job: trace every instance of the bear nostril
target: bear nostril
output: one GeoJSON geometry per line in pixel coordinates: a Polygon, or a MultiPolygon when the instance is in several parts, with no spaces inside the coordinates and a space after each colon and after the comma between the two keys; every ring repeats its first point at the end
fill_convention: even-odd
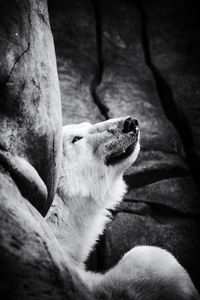
{"type": "Polygon", "coordinates": [[[136,134],[137,133],[139,128],[138,127],[139,125],[137,120],[130,117],[126,119],[124,123],[123,133],[124,131],[124,133],[128,133],[133,131],[136,134]]]}

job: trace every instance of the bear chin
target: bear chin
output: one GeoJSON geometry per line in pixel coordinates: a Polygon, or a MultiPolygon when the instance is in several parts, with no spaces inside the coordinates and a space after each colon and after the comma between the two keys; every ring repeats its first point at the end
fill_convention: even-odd
{"type": "Polygon", "coordinates": [[[136,143],[134,142],[119,154],[113,154],[115,155],[111,154],[108,158],[107,156],[106,163],[106,165],[109,166],[109,165],[113,165],[121,163],[124,159],[128,158],[134,151],[136,147],[137,143],[136,141],[136,143]]]}
{"type": "Polygon", "coordinates": [[[130,156],[131,156],[136,149],[136,147],[139,142],[139,130],[133,137],[131,133],[132,141],[131,140],[127,143],[129,143],[126,148],[119,149],[117,153],[116,152],[112,153],[108,156],[107,157],[105,163],[107,166],[111,166],[116,165],[121,163],[130,156]]]}

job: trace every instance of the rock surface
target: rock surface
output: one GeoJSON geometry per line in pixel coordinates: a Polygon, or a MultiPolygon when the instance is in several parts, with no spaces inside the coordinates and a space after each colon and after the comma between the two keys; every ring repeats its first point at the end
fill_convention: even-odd
{"type": "Polygon", "coordinates": [[[199,34],[200,24],[198,10],[198,1],[189,2],[181,0],[176,2],[169,0],[161,1],[148,1],[142,0],[140,3],[140,10],[142,14],[143,23],[146,28],[146,38],[150,42],[144,47],[150,58],[149,65],[153,72],[163,104],[166,114],[170,119],[179,132],[183,142],[193,175],[199,186],[200,183],[199,179],[200,159],[200,121],[199,112],[200,106],[199,102],[200,92],[200,76],[199,61],[200,39],[199,34]]]}
{"type": "Polygon", "coordinates": [[[78,1],[69,1],[61,0],[57,1],[51,0],[48,2],[55,43],[57,58],[58,70],[60,82],[63,117],[63,125],[83,122],[86,120],[94,123],[103,120],[103,117],[98,108],[94,102],[92,92],[96,83],[97,62],[96,45],[96,36],[95,23],[94,8],[90,0],[78,1]]]}
{"type": "MultiPolygon", "coordinates": [[[[184,43],[183,35],[170,35],[171,29],[176,23],[170,23],[174,17],[173,13],[181,15],[178,9],[179,3],[173,6],[172,1],[165,1],[161,3],[157,1],[113,1],[76,1],[76,8],[69,0],[65,7],[65,15],[75,14],[79,15],[80,22],[71,18],[64,22],[62,17],[58,19],[58,14],[63,8],[63,0],[50,6],[53,34],[54,34],[58,61],[61,65],[68,64],[71,68],[65,71],[65,78],[60,66],[59,71],[63,108],[63,117],[68,123],[73,122],[88,121],[97,122],[102,119],[132,115],[139,120],[141,131],[141,152],[135,165],[127,171],[125,178],[129,187],[129,191],[120,207],[113,214],[113,220],[89,261],[87,266],[96,270],[104,270],[116,263],[123,254],[135,245],[140,244],[158,245],[171,251],[187,269],[198,286],[200,276],[199,269],[200,263],[197,253],[200,249],[199,239],[200,235],[198,219],[199,213],[199,193],[191,175],[191,163],[185,143],[179,129],[166,110],[166,104],[163,100],[154,71],[149,64],[149,53],[146,48],[146,42],[152,52],[152,62],[156,62],[166,82],[170,77],[173,84],[174,94],[178,93],[177,85],[182,86],[182,91],[187,88],[189,97],[194,82],[198,82],[199,76],[194,65],[199,60],[187,57],[187,64],[182,65],[185,48],[176,50],[174,42],[179,43],[184,43]],[[176,76],[182,72],[185,79],[191,76],[184,73],[184,65],[196,74],[195,81],[179,81],[176,76]],[[87,100],[82,101],[82,91],[80,87],[80,82],[84,82],[85,89],[90,91],[87,95],[87,100]],[[96,86],[91,80],[86,81],[86,74],[97,75],[96,86]],[[86,110],[78,109],[76,99],[80,99],[82,108],[87,102],[86,110]],[[96,55],[96,63],[93,56],[87,55],[86,44],[92,55],[96,55]],[[144,12],[150,17],[147,23],[144,22],[144,12]],[[171,9],[166,10],[165,3],[170,3],[171,9]],[[96,102],[97,106],[91,117],[91,112],[96,102]],[[85,23],[90,20],[90,30],[85,23]],[[71,112],[65,111],[65,107],[70,107],[71,112]],[[175,62],[179,67],[178,74],[176,71],[175,62]],[[59,31],[65,39],[58,37],[59,31]],[[68,46],[63,49],[61,42],[68,46]],[[90,32],[90,36],[86,38],[86,32],[90,32]],[[95,51],[91,45],[96,45],[95,51]],[[156,18],[161,10],[162,14],[156,18]],[[77,60],[81,56],[81,63],[77,60]],[[73,87],[71,81],[76,82],[73,87]],[[170,51],[174,51],[172,57],[170,51]]],[[[194,105],[198,105],[196,99],[192,103],[186,102],[192,112],[194,105]]],[[[188,3],[180,1],[187,11],[188,3]]],[[[174,114],[174,106],[168,108],[174,114]]],[[[197,93],[197,88],[190,96],[197,99],[191,95],[197,93]]],[[[182,93],[177,97],[182,98],[182,93]]],[[[197,110],[195,114],[199,116],[197,110]]]]}
{"type": "Polygon", "coordinates": [[[36,203],[32,202],[42,214],[45,214],[53,200],[58,174],[58,167],[60,162],[61,120],[61,114],[60,97],[53,40],[49,24],[46,2],[38,1],[2,1],[1,5],[0,20],[0,33],[1,45],[0,59],[1,63],[0,74],[0,99],[1,103],[0,122],[1,151],[8,152],[14,156],[21,156],[33,166],[37,171],[47,187],[48,193],[48,199],[41,198],[41,203],[36,203]]]}
{"type": "Polygon", "coordinates": [[[51,300],[60,299],[92,299],[87,290],[82,284],[77,276],[71,271],[67,260],[60,246],[45,221],[35,208],[25,199],[21,195],[16,185],[5,170],[1,167],[0,172],[1,206],[0,215],[1,224],[0,233],[1,242],[0,251],[0,264],[1,268],[0,281],[0,289],[1,299],[17,299],[21,300],[36,299],[46,299],[51,300]]]}
{"type": "Polygon", "coordinates": [[[49,23],[46,1],[42,0],[30,1],[18,1],[1,1],[0,20],[0,125],[0,246],[0,299],[11,300],[46,299],[50,300],[67,299],[91,299],[90,294],[74,272],[70,268],[65,256],[41,214],[45,215],[53,200],[57,184],[60,162],[62,121],[60,97],[53,40],[49,23]]]}

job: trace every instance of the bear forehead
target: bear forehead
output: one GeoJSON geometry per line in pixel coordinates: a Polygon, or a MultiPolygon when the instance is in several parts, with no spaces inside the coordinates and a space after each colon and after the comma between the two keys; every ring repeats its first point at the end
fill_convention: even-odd
{"type": "Polygon", "coordinates": [[[73,124],[67,125],[63,127],[63,134],[66,135],[82,135],[87,134],[89,130],[93,125],[87,122],[82,122],[84,123],[77,124],[73,124]]]}

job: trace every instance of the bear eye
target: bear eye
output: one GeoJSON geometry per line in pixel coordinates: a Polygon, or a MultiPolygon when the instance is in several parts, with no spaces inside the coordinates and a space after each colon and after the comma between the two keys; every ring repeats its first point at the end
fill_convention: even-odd
{"type": "Polygon", "coordinates": [[[84,137],[79,136],[75,136],[72,141],[72,143],[74,143],[83,138],[84,137]]]}

